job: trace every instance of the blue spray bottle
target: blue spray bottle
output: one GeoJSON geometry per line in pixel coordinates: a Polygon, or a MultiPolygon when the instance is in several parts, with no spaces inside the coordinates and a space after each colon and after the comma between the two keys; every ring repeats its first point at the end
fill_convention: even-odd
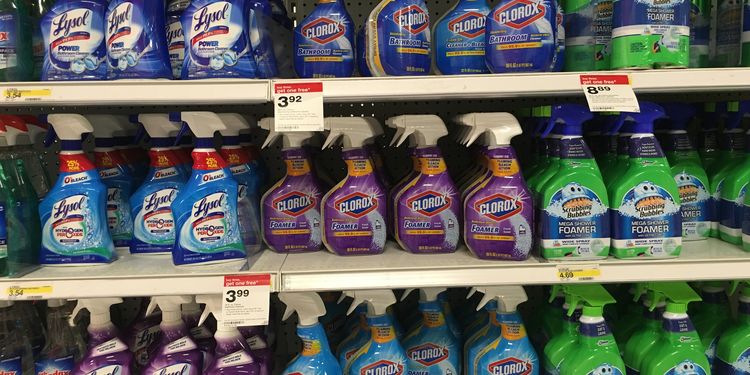
{"type": "Polygon", "coordinates": [[[438,71],[442,74],[480,74],[489,73],[484,57],[485,51],[485,31],[486,17],[490,10],[486,0],[460,0],[437,21],[433,31],[435,43],[435,61],[438,71]]]}
{"type": "MultiPolygon", "coordinates": [[[[338,354],[338,360],[342,369],[347,367],[347,365],[357,351],[370,340],[371,331],[367,324],[366,314],[367,308],[366,304],[361,304],[355,308],[353,318],[355,326],[351,331],[350,335],[341,341],[337,348],[338,354]]],[[[343,293],[342,298],[345,296],[343,293]]]]}
{"type": "Polygon", "coordinates": [[[294,67],[297,74],[300,78],[319,78],[350,77],[354,71],[355,29],[354,22],[346,11],[345,3],[339,0],[317,0],[316,8],[295,28],[294,39],[294,67]]]}
{"type": "Polygon", "coordinates": [[[287,375],[297,374],[304,375],[341,375],[342,371],[336,358],[330,349],[324,329],[318,320],[319,317],[325,315],[325,306],[320,296],[314,292],[279,292],[279,299],[287,306],[282,319],[286,320],[296,311],[300,320],[297,326],[297,334],[302,342],[302,352],[291,361],[282,374],[287,375]]]}
{"type": "MultiPolygon", "coordinates": [[[[258,196],[258,197],[262,196],[262,190],[266,185],[268,181],[268,169],[257,145],[253,143],[253,138],[252,129],[245,128],[240,130],[239,141],[239,145],[243,148],[250,158],[249,165],[251,169],[251,173],[257,177],[254,181],[258,184],[255,186],[248,186],[249,192],[258,196]]],[[[251,119],[251,123],[255,123],[255,121],[251,119]]]]}
{"type": "Polygon", "coordinates": [[[166,31],[166,42],[168,54],[173,79],[180,79],[185,55],[185,42],[181,19],[181,15],[190,3],[190,0],[169,0],[166,10],[166,19],[165,23],[166,31]]]}
{"type": "Polygon", "coordinates": [[[242,242],[237,214],[238,185],[232,176],[226,162],[214,148],[213,137],[216,132],[226,128],[217,114],[209,112],[181,112],[181,119],[184,123],[181,132],[191,129],[195,137],[195,148],[192,153],[194,163],[191,175],[181,192],[173,202],[171,207],[176,221],[176,231],[175,243],[172,254],[174,265],[184,265],[245,259],[246,255],[242,242]]]}
{"type": "Polygon", "coordinates": [[[53,126],[48,135],[48,140],[57,135],[61,143],[59,176],[55,184],[39,206],[39,213],[42,224],[42,245],[40,255],[40,263],[46,265],[108,263],[116,258],[114,246],[107,228],[106,201],[107,190],[93,164],[83,152],[81,138],[83,134],[93,132],[93,127],[84,116],[72,114],[55,114],[47,116],[47,121],[53,126]]]}

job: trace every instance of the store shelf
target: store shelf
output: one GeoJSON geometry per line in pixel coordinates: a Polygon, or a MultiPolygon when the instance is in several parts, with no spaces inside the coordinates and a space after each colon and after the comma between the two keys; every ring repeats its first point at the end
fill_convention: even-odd
{"type": "Polygon", "coordinates": [[[232,105],[265,103],[269,101],[270,85],[269,80],[233,79],[211,79],[186,81],[154,80],[83,81],[0,83],[0,105],[5,106],[25,105],[30,106],[66,105],[74,106],[141,105],[232,105]],[[21,97],[13,97],[13,93],[19,93],[21,97]]]}
{"type": "Polygon", "coordinates": [[[286,255],[265,251],[250,258],[251,267],[247,268],[247,262],[238,261],[211,265],[176,267],[169,256],[141,256],[123,255],[116,261],[108,265],[80,267],[43,267],[17,279],[0,279],[0,299],[8,299],[8,288],[30,288],[25,296],[20,296],[15,299],[85,298],[115,296],[126,297],[139,296],[216,294],[222,292],[224,275],[271,274],[271,291],[277,291],[279,271],[286,255]]]}
{"type": "Polygon", "coordinates": [[[549,262],[535,258],[522,262],[498,261],[485,261],[474,258],[465,248],[453,254],[437,255],[414,255],[399,250],[391,243],[383,255],[356,257],[341,257],[325,252],[302,254],[289,254],[281,270],[281,289],[287,291],[312,291],[349,289],[404,288],[423,286],[468,286],[521,284],[525,285],[561,283],[557,266],[579,266],[583,268],[599,268],[600,275],[587,282],[601,283],[642,281],[744,279],[750,277],[750,255],[738,247],[713,239],[686,243],[681,257],[667,260],[624,260],[608,259],[595,262],[549,262]]]}
{"type": "MultiPolygon", "coordinates": [[[[507,74],[454,76],[395,77],[331,79],[324,80],[324,99],[326,103],[348,102],[368,102],[496,98],[562,96],[583,95],[579,79],[580,71],[559,73],[507,74]]],[[[636,94],[653,93],[685,93],[750,91],[750,68],[728,68],[726,69],[694,69],[672,70],[624,71],[612,72],[617,74],[630,73],[632,85],[636,94]]],[[[607,72],[597,72],[594,74],[607,74],[607,72]]]]}

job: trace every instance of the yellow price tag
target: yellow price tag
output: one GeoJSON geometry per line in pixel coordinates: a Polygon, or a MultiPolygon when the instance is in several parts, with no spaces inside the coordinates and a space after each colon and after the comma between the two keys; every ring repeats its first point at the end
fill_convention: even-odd
{"type": "Polygon", "coordinates": [[[569,266],[557,266],[556,270],[557,276],[560,281],[584,281],[595,280],[601,276],[601,271],[598,265],[585,265],[569,266]]]}
{"type": "Polygon", "coordinates": [[[3,96],[6,101],[12,101],[17,99],[30,100],[39,100],[43,97],[48,97],[52,95],[52,89],[29,89],[9,88],[4,90],[3,91],[3,96]]]}
{"type": "Polygon", "coordinates": [[[52,294],[53,286],[46,285],[44,286],[23,287],[19,286],[11,286],[6,289],[6,294],[9,299],[42,299],[46,295],[52,294]]]}

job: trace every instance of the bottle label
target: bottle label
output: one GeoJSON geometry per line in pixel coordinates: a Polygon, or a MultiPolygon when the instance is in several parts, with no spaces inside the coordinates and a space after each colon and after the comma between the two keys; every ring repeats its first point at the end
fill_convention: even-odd
{"type": "Polygon", "coordinates": [[[552,1],[528,2],[524,0],[513,0],[498,4],[487,17],[486,56],[487,65],[493,73],[514,72],[543,71],[549,70],[552,64],[556,46],[555,33],[557,18],[557,5],[552,1]]]}
{"type": "Polygon", "coordinates": [[[697,363],[690,360],[686,360],[679,363],[674,367],[665,372],[665,375],[680,375],[684,374],[699,375],[705,375],[710,374],[706,370],[697,363]]]}
{"type": "Polygon", "coordinates": [[[171,178],[177,176],[179,172],[175,167],[170,167],[168,168],[164,168],[159,170],[154,173],[154,178],[155,180],[159,180],[171,178]]]}
{"type": "Polygon", "coordinates": [[[158,324],[157,324],[137,332],[132,343],[129,347],[133,353],[134,359],[139,366],[146,366],[149,361],[149,352],[152,348],[154,343],[161,337],[161,330],[158,324]]]}
{"type": "Polygon", "coordinates": [[[243,349],[234,353],[222,357],[217,360],[217,367],[222,368],[232,367],[250,364],[254,362],[252,357],[247,353],[243,349]]]}
{"type": "Polygon", "coordinates": [[[194,341],[189,337],[186,336],[176,340],[169,344],[164,348],[164,354],[170,354],[188,351],[193,350],[198,348],[194,341]]]}
{"type": "Polygon", "coordinates": [[[162,368],[152,372],[151,375],[186,375],[190,374],[191,368],[193,366],[189,363],[177,363],[172,365],[162,368]]]}
{"type": "MultiPolygon", "coordinates": [[[[419,365],[426,367],[436,366],[446,374],[452,374],[459,375],[451,363],[447,361],[451,353],[447,347],[436,343],[429,342],[406,349],[406,352],[408,360],[415,362],[419,365]],[[446,365],[437,365],[444,363],[446,365]]],[[[418,373],[410,370],[409,374],[418,373]]]]}
{"type": "Polygon", "coordinates": [[[0,373],[10,375],[22,375],[23,373],[22,363],[22,359],[19,355],[15,357],[3,359],[0,359],[0,373]]]}
{"type": "Polygon", "coordinates": [[[455,8],[449,14],[445,15],[435,28],[435,55],[437,68],[443,74],[480,74],[489,73],[485,61],[485,31],[486,17],[490,10],[486,2],[475,2],[464,8],[455,8]]]}
{"type": "Polygon", "coordinates": [[[542,213],[542,251],[545,258],[552,258],[575,257],[579,258],[606,257],[609,253],[609,232],[610,220],[608,207],[601,200],[597,194],[587,187],[575,182],[566,185],[554,193],[542,213]]]}
{"type": "Polygon", "coordinates": [[[259,350],[268,348],[268,345],[265,339],[260,335],[254,335],[247,338],[246,341],[251,350],[259,350]]]}
{"type": "Polygon", "coordinates": [[[122,374],[123,370],[123,367],[119,365],[108,365],[110,366],[106,366],[98,368],[92,371],[87,373],[86,375],[118,375],[122,374]]]}
{"type": "Polygon", "coordinates": [[[722,227],[721,230],[732,237],[739,237],[741,234],[744,202],[748,184],[746,182],[739,190],[738,195],[731,200],[722,198],[720,201],[719,211],[720,223],[722,227]]]}
{"type": "Polygon", "coordinates": [[[158,239],[159,242],[166,242],[174,240],[174,229],[175,223],[171,208],[171,204],[177,196],[178,190],[174,188],[166,188],[154,192],[145,197],[143,201],[142,209],[139,213],[137,222],[141,223],[142,219],[144,234],[158,239]]]}
{"type": "Polygon", "coordinates": [[[116,187],[109,187],[107,190],[107,219],[109,232],[116,244],[127,246],[132,236],[133,220],[132,222],[130,205],[128,201],[129,193],[125,193],[123,188],[116,187]]]}
{"type": "Polygon", "coordinates": [[[179,16],[175,16],[169,15],[167,27],[167,42],[170,61],[173,76],[176,80],[181,78],[182,66],[184,61],[185,43],[181,21],[179,16]]]}
{"type": "Polygon", "coordinates": [[[372,20],[366,23],[366,35],[370,35],[371,40],[376,44],[377,48],[368,49],[367,60],[369,69],[376,75],[392,75],[396,76],[409,75],[424,75],[430,73],[431,57],[431,40],[429,12],[423,0],[411,0],[407,1],[393,1],[385,3],[382,7],[376,7],[371,16],[372,20]]]}
{"type": "Polygon", "coordinates": [[[36,375],[70,375],[75,368],[75,361],[73,355],[60,358],[40,360],[35,362],[35,371],[36,375]]]}
{"type": "Polygon", "coordinates": [[[746,349],[736,359],[731,359],[732,363],[725,362],[721,357],[716,357],[713,363],[714,367],[712,373],[719,374],[734,374],[741,375],[750,374],[750,349],[746,349]]]}
{"type": "Polygon", "coordinates": [[[208,245],[219,242],[223,239],[227,230],[226,209],[226,194],[222,192],[218,192],[206,196],[200,200],[193,204],[191,215],[187,223],[192,229],[192,234],[195,239],[200,242],[208,245]]]}
{"type": "Polygon", "coordinates": [[[499,185],[494,186],[488,182],[485,186],[478,188],[475,193],[466,198],[466,203],[464,207],[464,237],[470,250],[479,257],[483,259],[526,259],[531,249],[533,243],[532,238],[531,218],[533,211],[532,197],[520,187],[499,185]]]}
{"type": "Polygon", "coordinates": [[[6,207],[4,202],[0,202],[0,259],[5,259],[8,255],[8,237],[7,226],[6,211],[6,207]]]}
{"type": "Polygon", "coordinates": [[[42,24],[42,30],[47,50],[43,80],[73,78],[69,76],[70,72],[77,78],[104,79],[107,73],[107,66],[103,64],[106,54],[104,29],[106,28],[104,19],[106,3],[93,2],[87,3],[87,7],[75,8],[61,7],[62,11],[54,10],[45,15],[42,24]]]}
{"type": "Polygon", "coordinates": [[[17,57],[16,44],[18,21],[16,14],[13,12],[0,12],[0,69],[12,68],[18,65],[17,57]]]}
{"type": "Polygon", "coordinates": [[[138,43],[144,30],[143,26],[144,18],[140,8],[132,3],[126,1],[118,4],[115,1],[107,13],[107,38],[106,42],[108,53],[109,68],[124,71],[137,65],[141,55],[143,47],[138,43]]]}
{"type": "Polygon", "coordinates": [[[360,369],[360,375],[402,375],[404,372],[404,367],[403,363],[399,363],[388,360],[379,360],[371,364],[366,365],[360,369]]]}
{"type": "Polygon", "coordinates": [[[314,13],[322,16],[306,18],[294,34],[295,68],[300,78],[322,78],[345,77],[351,76],[354,66],[354,25],[349,15],[340,2],[332,2],[328,3],[319,3],[314,13]]]}
{"type": "Polygon", "coordinates": [[[88,233],[87,216],[91,215],[88,205],[88,197],[85,195],[71,195],[53,204],[51,220],[53,220],[51,226],[53,237],[58,245],[73,247],[82,243],[86,240],[88,233]]]}
{"type": "Polygon", "coordinates": [[[622,375],[624,374],[623,370],[611,364],[606,363],[599,365],[585,375],[600,375],[604,374],[611,375],[622,375]]]}
{"type": "Polygon", "coordinates": [[[625,194],[617,209],[614,213],[612,244],[615,249],[616,256],[621,258],[642,257],[661,257],[678,255],[681,249],[682,241],[682,226],[680,212],[680,205],[676,203],[674,197],[663,188],[649,181],[643,181],[632,188],[625,194]]]}
{"type": "Polygon", "coordinates": [[[689,240],[705,238],[709,236],[712,204],[711,206],[710,195],[706,186],[697,176],[689,174],[683,172],[673,176],[677,184],[680,197],[680,209],[682,221],[682,237],[689,240]]]}
{"type": "Polygon", "coordinates": [[[118,338],[114,338],[93,348],[92,352],[94,357],[105,356],[109,354],[125,351],[128,350],[128,346],[118,338]]]}

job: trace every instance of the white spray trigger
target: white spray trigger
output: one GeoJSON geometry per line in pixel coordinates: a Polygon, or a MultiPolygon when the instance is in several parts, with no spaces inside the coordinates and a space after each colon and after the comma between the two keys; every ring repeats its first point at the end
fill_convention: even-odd
{"type": "Polygon", "coordinates": [[[117,136],[126,136],[131,130],[132,126],[127,116],[123,115],[99,114],[93,115],[85,115],[86,119],[92,124],[94,137],[99,138],[113,138],[117,136]]]}
{"type": "Polygon", "coordinates": [[[347,313],[347,315],[351,314],[360,303],[367,303],[367,316],[378,316],[386,314],[386,311],[389,306],[397,302],[396,298],[391,290],[386,289],[384,290],[370,290],[354,291],[354,300],[347,313]]]}
{"type": "Polygon", "coordinates": [[[146,311],[146,316],[151,315],[158,306],[162,312],[162,322],[176,322],[181,321],[181,305],[192,302],[194,300],[189,296],[155,296],[150,298],[150,301],[146,311]]]}
{"type": "Polygon", "coordinates": [[[296,311],[299,318],[299,325],[304,326],[310,326],[318,323],[318,318],[326,314],[326,309],[321,297],[316,292],[279,292],[279,298],[286,306],[282,320],[286,320],[296,311]]]}
{"type": "Polygon", "coordinates": [[[252,127],[243,116],[237,113],[221,113],[217,115],[223,122],[226,127],[226,129],[220,131],[222,136],[238,136],[244,130],[248,130],[252,127]]]}
{"type": "Polygon", "coordinates": [[[80,141],[83,134],[93,132],[93,127],[89,121],[84,116],[77,114],[50,114],[47,118],[48,123],[53,127],[58,138],[61,140],[80,141]]]}
{"type": "Polygon", "coordinates": [[[444,136],[448,134],[445,124],[440,117],[433,115],[402,115],[391,118],[397,129],[402,128],[404,129],[397,142],[397,146],[401,145],[410,135],[414,134],[416,139],[416,146],[432,146],[437,145],[437,141],[444,136]]]}
{"type": "Polygon", "coordinates": [[[81,309],[87,309],[90,314],[90,327],[98,327],[107,324],[111,324],[110,317],[110,307],[115,304],[118,304],[124,301],[120,298],[90,298],[88,299],[79,299],[69,318],[69,322],[71,325],[75,325],[75,319],[80,312],[81,309]]]}
{"type": "Polygon", "coordinates": [[[404,301],[413,291],[417,290],[417,288],[408,288],[407,290],[406,288],[400,298],[400,301],[404,301]]]}
{"type": "Polygon", "coordinates": [[[429,302],[438,301],[438,295],[446,291],[446,288],[425,287],[420,289],[420,301],[429,302]]]}
{"type": "Polygon", "coordinates": [[[181,112],[180,116],[182,121],[189,127],[195,137],[204,139],[209,138],[213,138],[215,133],[218,131],[226,130],[227,128],[223,121],[216,113],[204,111],[189,111],[185,112],[181,112]]]}
{"type": "Polygon", "coordinates": [[[481,135],[486,133],[489,136],[487,140],[489,145],[509,145],[511,140],[514,136],[522,134],[522,129],[519,122],[512,114],[504,112],[494,112],[490,113],[470,113],[459,116],[461,122],[472,128],[466,143],[467,146],[472,144],[481,135]]]}
{"type": "Polygon", "coordinates": [[[371,118],[359,117],[329,117],[324,119],[324,128],[330,132],[322,147],[324,149],[330,146],[339,137],[343,137],[343,145],[344,149],[356,147],[361,147],[378,135],[378,131],[382,131],[379,126],[375,127],[376,120],[371,118]]]}
{"type": "Polygon", "coordinates": [[[170,120],[169,114],[140,114],[138,117],[138,121],[143,124],[145,130],[150,137],[155,138],[167,138],[176,136],[180,129],[180,124],[170,120]]]}
{"type": "Polygon", "coordinates": [[[511,312],[516,311],[519,304],[528,300],[528,298],[522,286],[489,286],[477,288],[479,291],[484,293],[484,295],[477,307],[477,311],[486,305],[491,299],[497,299],[498,305],[498,310],[506,312],[511,312]]]}
{"type": "Polygon", "coordinates": [[[222,328],[221,321],[223,320],[222,301],[222,296],[218,294],[213,294],[211,295],[200,295],[196,296],[196,302],[200,304],[202,303],[206,305],[199,319],[198,326],[202,326],[210,314],[213,314],[218,323],[217,326],[222,328]]]}

